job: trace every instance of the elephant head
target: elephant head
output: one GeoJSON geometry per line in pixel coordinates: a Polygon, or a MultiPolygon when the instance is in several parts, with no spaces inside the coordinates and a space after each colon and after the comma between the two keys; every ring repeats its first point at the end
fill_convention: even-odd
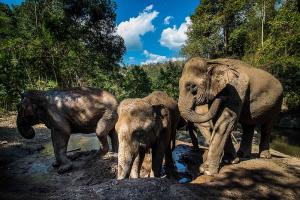
{"type": "Polygon", "coordinates": [[[17,128],[19,132],[23,137],[27,139],[31,139],[35,136],[35,132],[32,126],[39,123],[40,121],[39,117],[41,110],[41,106],[44,104],[45,100],[44,96],[41,95],[39,91],[29,91],[31,92],[26,92],[22,94],[21,95],[21,101],[17,106],[18,115],[17,116],[17,128]]]}
{"type": "Polygon", "coordinates": [[[219,61],[207,61],[198,57],[190,59],[185,65],[179,83],[179,89],[180,91],[178,105],[182,116],[187,120],[196,123],[202,123],[210,120],[216,115],[219,108],[221,104],[227,97],[220,94],[227,84],[239,75],[237,71],[225,62],[219,61]],[[194,110],[195,106],[199,106],[207,103],[211,103],[210,109],[207,113],[203,115],[197,114],[194,110]]]}
{"type": "Polygon", "coordinates": [[[134,161],[138,155],[141,150],[144,151],[152,146],[158,138],[160,133],[162,129],[167,127],[169,122],[168,118],[169,114],[167,108],[162,105],[151,105],[147,102],[142,99],[126,99],[119,105],[118,112],[119,117],[115,127],[118,134],[119,141],[118,170],[118,179],[129,178],[132,168],[134,161]]]}

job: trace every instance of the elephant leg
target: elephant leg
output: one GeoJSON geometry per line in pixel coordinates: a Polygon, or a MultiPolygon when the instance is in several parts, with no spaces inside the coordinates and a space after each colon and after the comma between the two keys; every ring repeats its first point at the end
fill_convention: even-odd
{"type": "MultiPolygon", "coordinates": [[[[212,128],[213,127],[212,120],[210,120],[210,121],[202,123],[195,123],[195,126],[198,128],[205,140],[206,145],[208,145],[209,146],[211,138],[212,128]]],[[[195,109],[195,112],[199,114],[205,114],[209,112],[209,109],[207,104],[201,106],[197,106],[195,109]]]]}
{"type": "Polygon", "coordinates": [[[190,135],[194,150],[197,151],[199,151],[200,150],[198,144],[198,140],[196,136],[196,134],[194,134],[194,128],[192,123],[190,122],[188,122],[188,126],[187,124],[189,135],[190,135]]]}
{"type": "Polygon", "coordinates": [[[220,117],[217,121],[214,127],[212,135],[211,143],[209,147],[208,156],[206,161],[205,162],[203,172],[204,170],[204,174],[209,175],[213,175],[217,173],[218,173],[220,163],[222,155],[224,151],[225,144],[229,135],[230,135],[237,121],[237,114],[231,110],[227,108],[225,108],[222,113],[220,117]]]}
{"type": "Polygon", "coordinates": [[[251,157],[252,143],[254,132],[255,125],[249,125],[242,123],[241,126],[242,124],[243,133],[241,142],[240,147],[238,151],[238,156],[241,158],[249,158],[251,157]]]}
{"type": "Polygon", "coordinates": [[[132,167],[135,160],[138,155],[138,147],[134,145],[131,144],[133,143],[128,143],[120,138],[119,138],[121,142],[120,143],[118,153],[118,179],[122,179],[129,178],[129,177],[131,173],[132,167]]]}
{"type": "Polygon", "coordinates": [[[195,126],[198,128],[205,140],[206,145],[208,145],[209,147],[211,140],[211,127],[210,123],[206,122],[208,123],[195,123],[195,126]]]}
{"type": "Polygon", "coordinates": [[[166,150],[165,157],[166,172],[167,176],[171,176],[172,170],[174,167],[174,165],[172,157],[172,151],[169,145],[166,150]]]}
{"type": "Polygon", "coordinates": [[[273,124],[271,120],[270,122],[266,123],[261,126],[261,138],[259,146],[259,154],[260,158],[271,158],[271,154],[269,150],[269,145],[271,132],[273,128],[273,124]]]}
{"type": "Polygon", "coordinates": [[[53,143],[53,146],[57,163],[59,164],[58,173],[63,173],[71,169],[72,168],[72,164],[70,160],[67,157],[67,147],[70,136],[69,134],[61,132],[54,130],[52,130],[51,135],[53,143]]]}
{"type": "Polygon", "coordinates": [[[118,147],[119,143],[117,134],[115,130],[116,129],[114,129],[110,131],[109,135],[111,140],[112,146],[112,152],[118,153],[118,147]]]}
{"type": "Polygon", "coordinates": [[[98,136],[98,138],[102,146],[100,150],[98,151],[100,151],[100,155],[104,156],[109,150],[109,145],[108,141],[107,136],[98,136]]]}
{"type": "Polygon", "coordinates": [[[59,167],[61,163],[59,162],[57,158],[59,157],[58,154],[58,153],[57,149],[55,145],[54,138],[52,135],[53,135],[53,131],[51,131],[51,138],[53,146],[54,153],[55,157],[55,160],[52,164],[52,165],[54,168],[58,168],[59,167]]]}
{"type": "Polygon", "coordinates": [[[107,138],[108,135],[113,128],[114,124],[111,120],[108,119],[107,114],[104,114],[102,118],[98,121],[96,130],[96,134],[102,146],[100,149],[100,151],[101,155],[105,155],[108,151],[109,150],[109,146],[107,138]]]}
{"type": "Polygon", "coordinates": [[[145,150],[140,149],[139,152],[139,153],[135,159],[132,167],[131,173],[130,177],[131,175],[131,178],[140,178],[140,171],[144,160],[145,154],[145,150]]]}
{"type": "Polygon", "coordinates": [[[153,146],[152,151],[152,166],[151,177],[160,177],[161,175],[161,169],[165,152],[165,148],[161,141],[159,143],[153,146]]]}
{"type": "Polygon", "coordinates": [[[223,162],[228,163],[235,164],[239,162],[239,157],[238,159],[237,155],[234,145],[233,146],[231,135],[229,135],[227,139],[225,144],[224,151],[223,162]]]}

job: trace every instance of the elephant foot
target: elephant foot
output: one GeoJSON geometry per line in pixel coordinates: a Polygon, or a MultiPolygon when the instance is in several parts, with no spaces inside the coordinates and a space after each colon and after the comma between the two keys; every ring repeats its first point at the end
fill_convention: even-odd
{"type": "Polygon", "coordinates": [[[200,173],[204,173],[208,168],[208,163],[205,162],[201,164],[199,168],[200,173]]]}
{"type": "Polygon", "coordinates": [[[103,156],[107,154],[109,150],[108,148],[106,149],[100,149],[99,152],[100,156],[103,156]]]}
{"type": "Polygon", "coordinates": [[[52,164],[52,167],[57,168],[61,165],[60,164],[59,162],[55,160],[52,164]]]}
{"type": "Polygon", "coordinates": [[[240,150],[237,152],[237,156],[240,158],[244,158],[248,159],[251,158],[251,152],[245,152],[240,150]]]}
{"type": "Polygon", "coordinates": [[[215,164],[209,164],[208,166],[204,171],[204,175],[212,176],[216,174],[218,174],[219,169],[219,165],[215,164]]]}
{"type": "Polygon", "coordinates": [[[240,158],[238,157],[234,157],[236,158],[232,158],[228,159],[224,158],[223,161],[225,164],[236,164],[240,162],[240,158]]]}
{"type": "Polygon", "coordinates": [[[261,157],[259,158],[263,158],[270,159],[271,158],[271,154],[269,150],[263,150],[265,151],[261,151],[259,155],[261,157]]]}
{"type": "Polygon", "coordinates": [[[72,169],[72,164],[70,163],[66,163],[68,164],[61,164],[60,167],[59,167],[57,172],[60,174],[62,174],[66,172],[67,172],[72,169]]]}

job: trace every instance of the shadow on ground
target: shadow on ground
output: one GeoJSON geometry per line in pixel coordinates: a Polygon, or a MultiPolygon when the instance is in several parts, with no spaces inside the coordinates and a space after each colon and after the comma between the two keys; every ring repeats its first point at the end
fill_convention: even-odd
{"type": "MultiPolygon", "coordinates": [[[[177,178],[187,177],[194,180],[190,183],[180,184],[176,179],[160,178],[148,178],[121,180],[116,180],[117,168],[117,154],[111,152],[101,158],[96,150],[81,151],[75,147],[68,155],[72,160],[75,167],[72,171],[62,175],[57,174],[56,170],[51,165],[54,159],[49,130],[41,126],[36,127],[36,137],[32,140],[25,140],[17,134],[14,123],[7,124],[0,121],[0,199],[99,199],[212,199],[300,199],[300,160],[296,158],[287,156],[274,156],[271,160],[255,159],[247,160],[235,165],[229,165],[223,166],[219,174],[215,177],[205,176],[200,176],[198,168],[202,161],[201,152],[193,152],[190,147],[183,143],[176,148],[185,149],[177,160],[187,169],[187,173],[179,174],[177,178]]],[[[142,177],[147,177],[151,167],[151,160],[149,154],[143,166],[142,177]]]]}

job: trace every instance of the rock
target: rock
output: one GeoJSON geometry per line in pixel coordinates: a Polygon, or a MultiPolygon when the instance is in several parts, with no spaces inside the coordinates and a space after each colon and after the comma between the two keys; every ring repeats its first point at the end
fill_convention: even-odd
{"type": "Polygon", "coordinates": [[[193,184],[199,184],[211,182],[215,179],[214,178],[213,176],[206,175],[202,175],[198,177],[191,182],[193,184]]]}

